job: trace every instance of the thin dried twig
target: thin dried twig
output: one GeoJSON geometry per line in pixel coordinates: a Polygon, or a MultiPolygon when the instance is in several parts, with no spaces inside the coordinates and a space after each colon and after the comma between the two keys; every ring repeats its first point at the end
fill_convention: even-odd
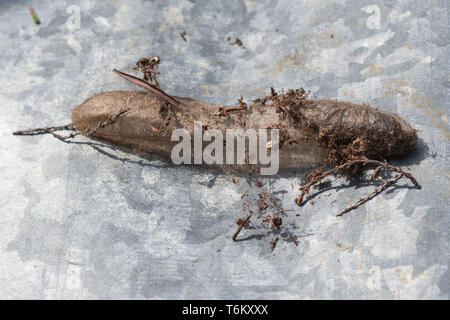
{"type": "Polygon", "coordinates": [[[38,134],[41,131],[47,131],[52,130],[50,131],[65,130],[75,130],[75,129],[72,124],[68,124],[66,125],[50,127],[38,128],[23,130],[13,132],[13,135],[26,135],[30,134],[30,135],[34,134],[38,134]]]}
{"type": "Polygon", "coordinates": [[[234,242],[241,231],[244,226],[248,225],[250,219],[253,213],[253,211],[249,211],[251,212],[244,218],[239,220],[239,224],[237,229],[235,233],[233,234],[232,239],[234,242]]]}
{"type": "Polygon", "coordinates": [[[295,235],[291,235],[291,239],[296,247],[297,246],[298,246],[297,240],[295,235]]]}
{"type": "Polygon", "coordinates": [[[129,111],[132,108],[130,108],[122,110],[107,120],[98,124],[98,126],[94,128],[90,128],[78,133],[88,136],[94,134],[98,129],[103,128],[112,124],[113,123],[121,116],[125,113],[129,111]]]}
{"type": "Polygon", "coordinates": [[[275,237],[273,241],[271,243],[271,251],[272,251],[274,250],[279,239],[278,235],[277,237],[275,237]]]}
{"type": "Polygon", "coordinates": [[[37,128],[24,130],[17,131],[13,132],[13,135],[32,135],[48,133],[52,134],[54,136],[59,139],[64,141],[65,140],[72,137],[77,136],[78,132],[71,134],[67,136],[62,136],[56,133],[55,132],[55,131],[66,130],[72,130],[76,131],[76,130],[73,125],[74,124],[68,124],[66,125],[50,127],[37,128]]]}
{"type": "Polygon", "coordinates": [[[356,208],[360,205],[369,200],[376,195],[387,188],[389,186],[393,184],[401,178],[402,178],[404,174],[402,173],[401,173],[390,179],[385,183],[382,185],[378,187],[373,191],[367,194],[336,214],[336,216],[340,216],[346,213],[351,210],[355,209],[356,208]]]}
{"type": "Polygon", "coordinates": [[[280,210],[279,210],[275,212],[271,213],[274,214],[278,214],[291,211],[295,211],[295,209],[282,209],[280,210]]]}
{"type": "Polygon", "coordinates": [[[228,112],[231,112],[245,110],[246,108],[246,106],[239,105],[241,106],[227,106],[229,107],[224,106],[220,106],[219,105],[218,110],[215,115],[227,115],[228,112]]]}
{"type": "Polygon", "coordinates": [[[248,196],[249,190],[248,189],[242,194],[241,199],[246,198],[244,197],[248,196]]]}
{"type": "Polygon", "coordinates": [[[330,175],[337,175],[340,173],[347,173],[353,169],[354,170],[361,166],[373,165],[377,166],[377,167],[374,173],[375,178],[383,169],[390,170],[394,172],[398,173],[407,178],[413,183],[416,188],[420,189],[421,187],[417,181],[410,173],[406,172],[399,167],[395,167],[391,165],[386,162],[382,162],[377,160],[372,160],[365,158],[360,158],[362,159],[351,160],[345,163],[327,171],[323,171],[319,169],[314,170],[308,177],[309,182],[305,185],[300,187],[301,194],[294,201],[299,205],[303,205],[303,198],[309,191],[312,186],[322,180],[326,177],[330,175]]]}
{"type": "Polygon", "coordinates": [[[13,135],[32,135],[50,133],[55,137],[60,140],[65,141],[78,135],[84,135],[88,136],[94,134],[98,129],[103,128],[110,125],[116,121],[122,115],[130,110],[130,109],[121,110],[121,111],[107,120],[103,122],[99,123],[98,127],[87,129],[83,131],[78,131],[76,129],[73,124],[69,124],[61,126],[38,128],[24,130],[18,131],[13,132],[13,135]],[[66,136],[59,135],[55,132],[60,130],[69,130],[76,131],[75,133],[72,133],[66,136]]]}
{"type": "Polygon", "coordinates": [[[182,38],[186,43],[187,41],[186,35],[187,35],[186,31],[183,31],[179,33],[182,38]]]}

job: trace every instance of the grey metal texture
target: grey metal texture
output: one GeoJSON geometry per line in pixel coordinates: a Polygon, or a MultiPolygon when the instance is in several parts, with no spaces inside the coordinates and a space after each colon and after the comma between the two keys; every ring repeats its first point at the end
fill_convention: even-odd
{"type": "Polygon", "coordinates": [[[265,1],[46,1],[1,1],[0,6],[0,102],[2,114],[0,118],[0,298],[65,299],[403,299],[448,299],[450,294],[448,117],[449,103],[449,1],[361,1],[357,0],[265,1]],[[161,56],[159,83],[167,93],[234,105],[241,94],[248,100],[267,95],[271,86],[277,89],[305,87],[314,96],[368,104],[398,113],[420,131],[417,153],[394,164],[406,166],[422,184],[422,190],[413,189],[406,180],[339,219],[334,214],[381,183],[336,179],[324,190],[312,189],[315,205],[296,206],[293,201],[305,177],[305,172],[284,174],[264,179],[265,186],[288,210],[276,249],[269,250],[274,234],[267,228],[244,229],[236,243],[231,240],[237,218],[243,216],[241,196],[251,181],[243,177],[235,184],[224,173],[197,167],[178,167],[153,156],[109,147],[100,142],[78,137],[74,143],[63,143],[49,135],[26,137],[11,136],[13,130],[70,123],[70,110],[95,92],[137,88],[110,72],[114,68],[131,73],[135,61],[148,54],[161,56]],[[36,26],[28,11],[28,4],[34,8],[42,24],[36,26]],[[283,235],[288,231],[298,236],[298,247],[283,235]],[[246,48],[231,45],[238,37],[246,48]],[[186,43],[179,34],[186,30],[186,43]]]}

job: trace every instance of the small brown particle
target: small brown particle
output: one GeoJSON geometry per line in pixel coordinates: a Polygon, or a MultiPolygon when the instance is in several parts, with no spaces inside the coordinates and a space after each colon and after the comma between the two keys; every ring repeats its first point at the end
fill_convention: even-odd
{"type": "Polygon", "coordinates": [[[269,206],[269,204],[265,201],[264,200],[261,194],[258,195],[259,199],[257,201],[258,208],[261,212],[262,211],[266,210],[269,206]]]}
{"type": "Polygon", "coordinates": [[[244,46],[242,41],[238,38],[236,38],[235,43],[240,47],[244,49],[245,49],[245,46],[244,46]]]}
{"type": "Polygon", "coordinates": [[[187,42],[186,35],[187,35],[186,31],[182,31],[181,33],[180,31],[180,35],[185,42],[187,42]]]}
{"type": "Polygon", "coordinates": [[[262,224],[264,225],[265,224],[269,222],[270,222],[271,218],[270,214],[269,214],[265,216],[264,217],[261,213],[260,216],[263,216],[261,223],[262,224]]]}
{"type": "Polygon", "coordinates": [[[274,250],[279,239],[278,235],[277,237],[275,237],[273,241],[271,243],[271,251],[272,251],[274,250]]]}
{"type": "Polygon", "coordinates": [[[256,187],[260,188],[264,185],[261,181],[257,181],[255,184],[256,187]]]}
{"type": "Polygon", "coordinates": [[[292,235],[291,238],[295,246],[298,246],[297,240],[295,235],[292,235]]]}
{"type": "Polygon", "coordinates": [[[239,226],[245,227],[244,228],[249,226],[250,223],[249,220],[244,217],[245,218],[240,218],[236,220],[236,224],[239,226]]]}
{"type": "Polygon", "coordinates": [[[228,41],[230,45],[237,45],[242,49],[246,49],[246,48],[242,41],[238,38],[236,38],[234,42],[229,42],[231,41],[231,37],[227,37],[227,41],[228,41]]]}
{"type": "Polygon", "coordinates": [[[272,228],[273,228],[277,227],[276,228],[280,229],[282,224],[282,218],[280,217],[275,217],[273,218],[272,219],[272,228]]]}

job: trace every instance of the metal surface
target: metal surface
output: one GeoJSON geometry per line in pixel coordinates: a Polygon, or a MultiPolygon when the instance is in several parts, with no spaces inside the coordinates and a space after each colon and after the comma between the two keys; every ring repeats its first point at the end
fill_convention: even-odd
{"type": "Polygon", "coordinates": [[[311,298],[404,299],[419,298],[448,299],[450,291],[449,251],[448,126],[449,90],[449,1],[218,1],[134,1],[1,1],[0,6],[0,102],[2,113],[0,120],[0,298],[66,299],[71,298],[156,298],[307,299],[311,298]],[[177,167],[154,157],[112,148],[79,137],[69,145],[49,136],[19,137],[10,135],[13,130],[69,123],[71,109],[95,92],[137,88],[110,72],[114,67],[127,73],[141,56],[157,55],[162,58],[159,81],[167,93],[233,105],[241,94],[248,100],[265,95],[271,86],[278,89],[304,87],[314,96],[366,103],[398,113],[419,130],[420,140],[416,154],[397,163],[408,167],[423,186],[423,190],[395,187],[339,219],[333,215],[376,185],[339,179],[310,203],[300,208],[293,203],[304,175],[286,174],[264,180],[267,187],[287,209],[294,208],[285,219],[284,227],[298,236],[298,247],[283,237],[271,253],[272,233],[263,229],[243,230],[239,242],[231,241],[236,219],[242,215],[241,195],[250,183],[242,177],[236,185],[224,173],[189,167],[177,167]],[[27,10],[31,3],[42,23],[37,26],[27,10]],[[246,48],[229,44],[239,37],[246,48]],[[185,30],[187,42],[179,35],[185,30]]]}

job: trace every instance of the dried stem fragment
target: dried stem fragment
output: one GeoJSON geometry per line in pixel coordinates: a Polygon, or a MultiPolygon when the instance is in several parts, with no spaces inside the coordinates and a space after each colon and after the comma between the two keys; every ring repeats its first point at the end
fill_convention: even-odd
{"type": "Polygon", "coordinates": [[[291,239],[296,247],[297,246],[298,246],[297,240],[295,235],[293,235],[292,234],[291,239]]]}
{"type": "Polygon", "coordinates": [[[13,132],[13,135],[32,135],[49,133],[51,134],[58,139],[63,141],[69,138],[76,136],[78,133],[71,134],[67,136],[62,136],[54,132],[56,131],[65,130],[69,130],[76,131],[72,124],[68,124],[66,125],[50,127],[38,128],[23,130],[13,132]]]}
{"type": "Polygon", "coordinates": [[[30,129],[26,130],[18,131],[13,132],[13,135],[30,135],[50,133],[55,137],[60,140],[65,141],[78,135],[82,135],[89,136],[95,133],[98,129],[107,127],[112,124],[121,116],[131,109],[126,109],[121,111],[107,120],[103,122],[99,123],[97,127],[88,129],[83,131],[77,131],[73,124],[66,124],[68,125],[50,127],[30,129]],[[62,136],[54,132],[60,130],[68,130],[75,131],[75,133],[72,133],[66,136],[62,136]]]}
{"type": "Polygon", "coordinates": [[[373,178],[379,175],[380,171],[386,169],[398,173],[399,175],[392,179],[391,179],[385,184],[378,188],[372,193],[360,199],[362,202],[357,201],[354,205],[351,205],[343,211],[340,215],[355,208],[360,204],[366,201],[383,190],[388,186],[394,183],[402,177],[406,177],[413,183],[416,188],[420,189],[421,187],[415,178],[409,173],[398,167],[394,167],[386,162],[364,158],[352,160],[323,172],[322,169],[316,169],[306,178],[310,181],[307,184],[300,187],[301,194],[294,200],[299,206],[303,204],[303,199],[313,185],[319,182],[329,175],[347,174],[347,175],[358,172],[362,167],[369,165],[373,165],[377,166],[374,173],[373,178]]]}
{"type": "Polygon", "coordinates": [[[179,33],[181,37],[184,41],[184,42],[188,42],[187,41],[186,35],[187,35],[186,31],[183,31],[179,33]]]}
{"type": "Polygon", "coordinates": [[[131,109],[126,109],[121,111],[107,120],[98,124],[98,126],[94,128],[91,128],[85,131],[81,131],[80,134],[86,135],[88,136],[94,134],[98,129],[107,127],[108,126],[112,124],[121,116],[130,110],[131,109]]]}
{"type": "Polygon", "coordinates": [[[236,221],[236,222],[238,225],[238,227],[235,233],[233,234],[232,239],[234,242],[241,231],[243,227],[245,227],[249,225],[249,221],[253,213],[252,210],[245,218],[241,218],[236,221]]]}
{"type": "Polygon", "coordinates": [[[367,194],[347,207],[336,214],[336,216],[340,216],[356,208],[360,205],[369,200],[376,195],[384,190],[389,186],[393,184],[405,175],[402,173],[390,179],[385,183],[382,185],[378,187],[373,191],[367,194]]]}
{"type": "Polygon", "coordinates": [[[277,237],[275,237],[273,241],[271,243],[271,251],[272,251],[274,250],[279,239],[278,235],[277,237]]]}

